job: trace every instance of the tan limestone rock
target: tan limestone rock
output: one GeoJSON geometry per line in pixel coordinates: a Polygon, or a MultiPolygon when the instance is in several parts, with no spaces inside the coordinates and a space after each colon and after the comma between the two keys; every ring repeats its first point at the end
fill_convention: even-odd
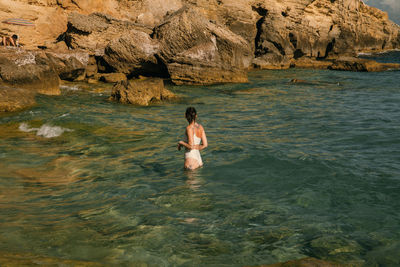
{"type": "Polygon", "coordinates": [[[391,70],[400,70],[400,64],[392,63],[380,63],[373,60],[362,59],[358,58],[344,57],[333,61],[333,63],[329,68],[329,69],[334,70],[349,71],[364,72],[377,72],[391,70]]]}
{"type": "Polygon", "coordinates": [[[127,79],[126,75],[122,73],[101,73],[97,74],[98,80],[108,83],[115,83],[123,81],[126,81],[127,79]]]}
{"type": "Polygon", "coordinates": [[[52,66],[49,60],[44,53],[40,52],[27,51],[20,49],[0,49],[0,83],[13,87],[28,89],[40,93],[50,95],[58,95],[61,93],[59,88],[60,80],[56,72],[52,66]]]}
{"type": "Polygon", "coordinates": [[[162,24],[155,28],[154,37],[160,41],[160,49],[159,56],[164,64],[166,65],[172,81],[177,84],[207,84],[229,82],[243,82],[247,81],[247,75],[245,70],[249,68],[252,57],[252,50],[249,44],[245,39],[229,30],[228,28],[211,22],[201,15],[199,11],[190,7],[185,7],[170,15],[162,24]]]}
{"type": "Polygon", "coordinates": [[[361,0],[339,0],[335,1],[325,0],[290,0],[286,1],[259,1],[253,4],[254,9],[258,12],[261,17],[257,24],[258,30],[256,41],[256,58],[269,62],[268,55],[272,54],[291,59],[306,57],[316,59],[333,58],[343,55],[353,55],[362,51],[381,51],[399,47],[400,43],[399,26],[390,21],[385,13],[375,8],[367,6],[361,0]]]}
{"type": "Polygon", "coordinates": [[[33,106],[35,103],[35,95],[32,91],[24,89],[18,88],[13,88],[4,86],[0,86],[0,112],[9,112],[16,111],[33,106]]]}
{"type": "Polygon", "coordinates": [[[159,50],[159,46],[158,42],[150,37],[150,35],[144,32],[132,29],[131,31],[127,32],[119,38],[110,42],[105,49],[105,54],[103,58],[108,65],[112,67],[115,71],[127,74],[140,75],[152,75],[161,76],[165,72],[159,64],[155,55],[159,50]]]}
{"type": "Polygon", "coordinates": [[[118,83],[113,87],[111,95],[111,99],[122,103],[139,105],[146,106],[154,102],[157,102],[174,98],[175,96],[173,93],[164,87],[163,79],[153,78],[133,80],[118,83]]]}
{"type": "Polygon", "coordinates": [[[46,52],[46,55],[54,69],[62,80],[66,80],[73,81],[85,74],[85,70],[88,63],[89,56],[87,52],[79,51],[69,51],[65,53],[46,52]]]}

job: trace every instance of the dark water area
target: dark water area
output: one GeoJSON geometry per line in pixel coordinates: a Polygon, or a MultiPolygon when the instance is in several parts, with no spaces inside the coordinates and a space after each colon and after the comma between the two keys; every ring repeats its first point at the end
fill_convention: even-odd
{"type": "Polygon", "coordinates": [[[0,116],[0,251],[10,253],[103,263],[109,265],[190,266],[235,266],[268,264],[309,257],[362,266],[400,266],[400,72],[362,73],[291,69],[284,71],[259,71],[250,73],[250,82],[246,84],[169,88],[183,97],[180,101],[146,107],[123,105],[107,101],[108,93],[73,85],[63,86],[63,96],[54,97],[38,96],[36,107],[22,112],[0,116]],[[209,147],[202,152],[204,167],[194,172],[183,171],[183,154],[176,149],[176,144],[182,137],[185,126],[184,111],[190,105],[197,107],[200,122],[207,132],[209,147]],[[289,83],[294,78],[308,81],[302,84],[289,83]]]}

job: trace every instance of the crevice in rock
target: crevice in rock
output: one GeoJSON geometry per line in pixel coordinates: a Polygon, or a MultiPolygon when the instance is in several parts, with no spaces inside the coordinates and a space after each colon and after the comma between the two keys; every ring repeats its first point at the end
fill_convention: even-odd
{"type": "Polygon", "coordinates": [[[56,38],[56,40],[55,44],[56,43],[64,41],[68,48],[72,48],[72,39],[70,35],[66,32],[65,32],[61,34],[56,38]]]}
{"type": "Polygon", "coordinates": [[[110,73],[115,72],[115,69],[108,64],[104,59],[102,56],[95,56],[96,61],[98,68],[98,72],[101,73],[110,73]]]}
{"type": "Polygon", "coordinates": [[[282,46],[282,45],[276,42],[272,41],[269,41],[278,49],[282,56],[285,56],[286,54],[283,47],[282,46]]]}
{"type": "Polygon", "coordinates": [[[303,51],[300,49],[296,49],[294,53],[294,54],[293,58],[296,59],[297,59],[305,55],[303,51]]]}
{"type": "Polygon", "coordinates": [[[385,41],[384,39],[382,46],[382,51],[384,49],[387,43],[386,39],[385,41]]]}
{"type": "Polygon", "coordinates": [[[292,45],[296,50],[297,47],[297,40],[296,36],[292,33],[289,33],[289,39],[292,45]]]}
{"type": "Polygon", "coordinates": [[[317,59],[326,59],[331,51],[333,50],[334,46],[336,41],[334,37],[331,42],[329,42],[327,46],[325,51],[325,55],[324,56],[320,56],[320,54],[318,51],[318,55],[317,59]]]}
{"type": "Polygon", "coordinates": [[[281,14],[283,17],[287,17],[288,15],[288,13],[284,11],[282,11],[281,14]]]}
{"type": "Polygon", "coordinates": [[[157,65],[152,62],[144,62],[141,64],[141,68],[131,72],[127,76],[128,79],[136,78],[140,76],[150,77],[169,78],[170,78],[170,75],[168,71],[167,67],[157,54],[155,57],[157,60],[157,65]]]}
{"type": "Polygon", "coordinates": [[[260,39],[261,41],[261,35],[263,32],[262,26],[264,23],[268,14],[268,10],[260,6],[252,6],[253,11],[257,12],[261,17],[256,23],[257,32],[255,38],[255,57],[265,54],[268,50],[263,49],[261,46],[260,39]]]}
{"type": "Polygon", "coordinates": [[[75,27],[69,22],[68,23],[67,28],[67,32],[70,33],[75,33],[81,35],[87,36],[91,33],[89,32],[83,31],[78,29],[75,27]]]}

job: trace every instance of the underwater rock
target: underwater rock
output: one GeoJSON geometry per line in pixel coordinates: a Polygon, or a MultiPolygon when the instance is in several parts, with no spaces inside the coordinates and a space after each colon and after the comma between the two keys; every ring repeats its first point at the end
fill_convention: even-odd
{"type": "Polygon", "coordinates": [[[33,106],[36,102],[35,101],[35,95],[32,91],[24,89],[18,88],[12,88],[0,86],[0,112],[9,112],[16,111],[33,106]]]}
{"type": "Polygon", "coordinates": [[[337,263],[325,261],[314,258],[306,258],[304,259],[294,260],[282,263],[279,263],[267,265],[261,265],[258,267],[345,267],[348,265],[345,265],[337,263]]]}
{"type": "Polygon", "coordinates": [[[67,259],[50,257],[32,254],[30,253],[12,253],[0,252],[0,266],[33,266],[37,265],[52,266],[77,266],[100,267],[105,265],[99,263],[87,261],[71,260],[67,259]]]}
{"type": "Polygon", "coordinates": [[[158,102],[176,97],[173,93],[165,88],[163,80],[158,78],[145,78],[143,79],[135,80],[131,80],[117,83],[113,88],[111,95],[111,99],[122,103],[139,105],[146,106],[154,102],[158,102]]]}
{"type": "Polygon", "coordinates": [[[362,247],[355,241],[346,239],[342,237],[335,236],[331,236],[323,236],[315,239],[311,241],[311,250],[314,255],[319,258],[322,258],[334,255],[337,256],[341,254],[354,253],[359,253],[362,251],[362,247]]]}

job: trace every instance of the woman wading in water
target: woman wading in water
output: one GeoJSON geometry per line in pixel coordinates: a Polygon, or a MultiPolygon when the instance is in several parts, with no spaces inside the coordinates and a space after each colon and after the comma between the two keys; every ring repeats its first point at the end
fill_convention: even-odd
{"type": "Polygon", "coordinates": [[[186,128],[185,139],[187,140],[178,142],[178,150],[181,150],[182,146],[186,148],[184,165],[185,169],[193,170],[203,166],[203,164],[200,153],[199,151],[207,147],[208,143],[204,129],[201,125],[196,122],[197,117],[197,113],[194,107],[188,107],[186,110],[185,116],[189,124],[186,128]]]}

